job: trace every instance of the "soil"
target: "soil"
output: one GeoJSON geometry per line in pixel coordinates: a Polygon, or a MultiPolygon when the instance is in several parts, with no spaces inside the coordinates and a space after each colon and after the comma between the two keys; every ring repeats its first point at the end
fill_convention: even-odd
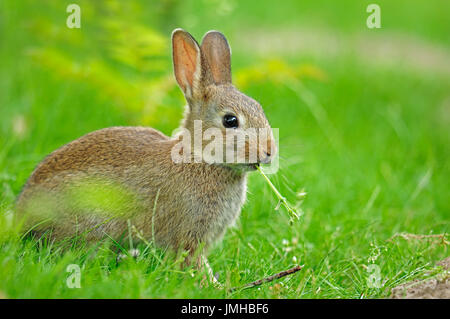
{"type": "Polygon", "coordinates": [[[391,294],[391,298],[396,299],[450,299],[450,257],[448,257],[437,264],[437,265],[442,266],[447,272],[435,278],[426,280],[415,280],[398,286],[392,289],[391,294]]]}

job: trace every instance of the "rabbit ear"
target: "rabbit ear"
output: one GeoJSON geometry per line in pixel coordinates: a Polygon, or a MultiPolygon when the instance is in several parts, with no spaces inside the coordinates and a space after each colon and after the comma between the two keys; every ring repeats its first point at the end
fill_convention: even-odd
{"type": "Polygon", "coordinates": [[[194,38],[187,32],[181,29],[175,29],[172,34],[173,57],[174,71],[177,82],[187,98],[193,98],[195,91],[199,89],[202,71],[201,62],[201,52],[198,44],[194,38]]]}
{"type": "Polygon", "coordinates": [[[203,38],[201,46],[201,50],[206,59],[208,63],[211,74],[215,83],[220,84],[231,83],[231,51],[227,41],[224,35],[217,31],[208,31],[203,38]]]}

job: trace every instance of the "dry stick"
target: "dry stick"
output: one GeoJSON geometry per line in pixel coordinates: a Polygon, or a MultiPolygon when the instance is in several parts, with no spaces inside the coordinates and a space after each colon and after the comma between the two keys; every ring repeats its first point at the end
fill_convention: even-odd
{"type": "Polygon", "coordinates": [[[298,265],[294,267],[271,276],[251,282],[239,287],[234,287],[230,289],[230,292],[233,292],[237,290],[246,289],[261,285],[268,282],[290,275],[297,272],[302,269],[302,266],[298,265]]]}
{"type": "Polygon", "coordinates": [[[408,233],[402,232],[404,233],[398,233],[394,234],[391,238],[388,239],[391,243],[394,239],[399,237],[404,239],[408,241],[408,240],[413,239],[419,240],[428,239],[437,239],[441,241],[443,245],[448,245],[449,243],[446,239],[448,235],[446,233],[440,234],[435,234],[425,235],[408,233]]]}

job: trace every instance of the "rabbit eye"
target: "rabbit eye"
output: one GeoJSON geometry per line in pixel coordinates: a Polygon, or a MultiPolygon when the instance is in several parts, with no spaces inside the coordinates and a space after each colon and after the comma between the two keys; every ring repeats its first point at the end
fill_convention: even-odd
{"type": "Polygon", "coordinates": [[[223,118],[223,124],[225,128],[237,128],[238,126],[238,120],[236,116],[231,114],[226,114],[223,118]]]}

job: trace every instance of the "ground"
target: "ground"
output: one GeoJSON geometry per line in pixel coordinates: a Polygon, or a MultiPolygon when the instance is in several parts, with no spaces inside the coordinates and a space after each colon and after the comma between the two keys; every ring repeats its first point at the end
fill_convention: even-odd
{"type": "Polygon", "coordinates": [[[392,289],[392,293],[391,297],[395,299],[400,299],[404,298],[411,299],[450,299],[450,278],[449,274],[450,266],[450,256],[444,260],[438,263],[438,265],[443,267],[447,272],[433,279],[417,280],[400,285],[392,289]]]}

